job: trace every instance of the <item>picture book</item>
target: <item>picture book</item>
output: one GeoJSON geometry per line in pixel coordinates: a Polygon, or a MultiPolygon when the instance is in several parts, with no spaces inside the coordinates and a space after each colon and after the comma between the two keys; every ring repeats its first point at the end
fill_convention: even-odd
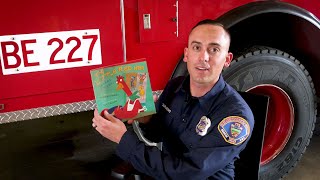
{"type": "Polygon", "coordinates": [[[132,61],[91,70],[90,72],[97,108],[100,114],[103,110],[107,110],[111,114],[123,121],[125,121],[129,119],[133,119],[153,114],[156,112],[152,92],[149,76],[146,60],[144,58],[139,60],[132,61]]]}

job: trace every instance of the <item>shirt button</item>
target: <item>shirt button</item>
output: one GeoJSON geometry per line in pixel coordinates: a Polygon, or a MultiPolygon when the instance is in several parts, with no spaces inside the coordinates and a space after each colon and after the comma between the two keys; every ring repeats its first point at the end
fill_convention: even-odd
{"type": "Polygon", "coordinates": [[[184,122],[185,124],[186,121],[183,117],[182,122],[184,122]]]}
{"type": "Polygon", "coordinates": [[[189,144],[189,147],[192,148],[193,148],[192,144],[189,144]]]}

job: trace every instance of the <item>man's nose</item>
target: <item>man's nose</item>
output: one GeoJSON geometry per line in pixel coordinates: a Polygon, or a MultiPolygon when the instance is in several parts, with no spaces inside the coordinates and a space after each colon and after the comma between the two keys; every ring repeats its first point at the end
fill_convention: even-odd
{"type": "Polygon", "coordinates": [[[205,50],[204,49],[201,53],[200,58],[202,61],[208,62],[209,60],[209,55],[207,51],[205,50]]]}

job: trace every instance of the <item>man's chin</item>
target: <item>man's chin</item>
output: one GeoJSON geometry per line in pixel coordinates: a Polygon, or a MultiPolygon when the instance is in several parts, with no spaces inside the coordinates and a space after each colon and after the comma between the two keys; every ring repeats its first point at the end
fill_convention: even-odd
{"type": "Polygon", "coordinates": [[[194,78],[193,81],[198,84],[206,84],[210,83],[210,80],[208,78],[198,77],[199,78],[194,78]]]}

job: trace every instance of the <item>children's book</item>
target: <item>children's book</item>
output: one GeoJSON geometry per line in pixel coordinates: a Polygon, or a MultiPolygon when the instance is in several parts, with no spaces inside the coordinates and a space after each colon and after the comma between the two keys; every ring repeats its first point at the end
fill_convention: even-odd
{"type": "Polygon", "coordinates": [[[152,92],[149,76],[146,60],[144,59],[138,59],[140,60],[131,61],[119,64],[103,67],[96,69],[90,71],[97,108],[100,113],[106,110],[111,114],[123,121],[125,121],[129,119],[133,119],[153,114],[156,112],[152,92]]]}

